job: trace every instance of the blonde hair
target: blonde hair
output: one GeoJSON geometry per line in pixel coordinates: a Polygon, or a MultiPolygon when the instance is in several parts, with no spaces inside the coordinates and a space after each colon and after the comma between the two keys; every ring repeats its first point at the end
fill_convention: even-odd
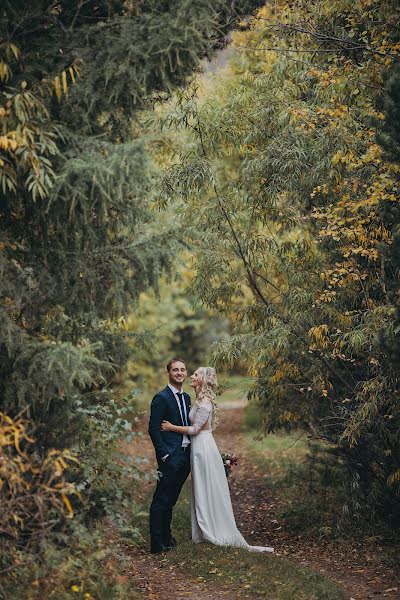
{"type": "Polygon", "coordinates": [[[204,400],[208,400],[212,403],[213,407],[211,424],[211,428],[214,430],[218,422],[218,406],[216,401],[217,379],[216,372],[213,367],[199,367],[197,370],[199,383],[199,387],[196,398],[196,403],[199,404],[204,400]]]}

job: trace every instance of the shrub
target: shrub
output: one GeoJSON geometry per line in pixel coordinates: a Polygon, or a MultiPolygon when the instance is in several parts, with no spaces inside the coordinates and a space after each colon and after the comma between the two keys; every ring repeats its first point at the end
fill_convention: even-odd
{"type": "Polygon", "coordinates": [[[18,545],[33,543],[39,537],[55,527],[60,525],[73,515],[73,509],[70,497],[79,495],[73,484],[67,480],[68,471],[72,462],[78,462],[68,450],[49,450],[42,458],[35,450],[34,441],[28,434],[30,423],[20,417],[12,419],[4,413],[0,413],[0,500],[2,508],[0,515],[0,530],[3,536],[12,540],[18,545]]]}

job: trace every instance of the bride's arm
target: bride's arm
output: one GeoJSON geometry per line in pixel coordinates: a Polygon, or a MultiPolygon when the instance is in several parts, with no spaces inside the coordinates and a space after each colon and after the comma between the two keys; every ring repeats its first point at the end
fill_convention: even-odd
{"type": "Polygon", "coordinates": [[[200,432],[207,421],[209,417],[210,413],[212,409],[212,404],[208,401],[203,404],[197,407],[194,418],[194,420],[191,426],[179,426],[171,424],[167,421],[163,421],[161,426],[162,430],[167,431],[172,431],[178,433],[192,436],[196,435],[200,432]]]}
{"type": "Polygon", "coordinates": [[[170,431],[182,434],[189,435],[189,431],[190,427],[188,426],[179,426],[172,424],[168,421],[163,421],[161,425],[161,429],[164,431],[170,431]]]}

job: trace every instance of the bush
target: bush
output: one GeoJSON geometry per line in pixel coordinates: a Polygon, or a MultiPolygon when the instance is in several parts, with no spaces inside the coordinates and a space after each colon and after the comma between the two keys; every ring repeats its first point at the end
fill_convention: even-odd
{"type": "Polygon", "coordinates": [[[60,527],[65,523],[67,518],[73,516],[73,510],[70,498],[78,494],[73,484],[67,480],[68,471],[72,462],[78,462],[68,450],[49,450],[43,458],[35,451],[34,441],[28,434],[29,422],[20,418],[13,419],[0,412],[0,500],[2,509],[0,513],[0,530],[4,538],[12,541],[16,546],[38,544],[41,536],[46,534],[55,527],[60,527]]]}
{"type": "Polygon", "coordinates": [[[113,578],[110,573],[113,560],[118,560],[118,573],[121,569],[121,558],[118,554],[118,545],[106,544],[104,540],[104,531],[98,529],[91,532],[85,527],[74,521],[69,524],[67,533],[42,538],[39,552],[14,547],[12,553],[4,540],[0,543],[0,561],[6,559],[8,566],[1,574],[0,598],[7,600],[19,600],[23,598],[28,600],[139,600],[140,596],[139,592],[118,575],[113,578]]]}
{"type": "Polygon", "coordinates": [[[132,528],[123,527],[130,517],[124,518],[123,511],[127,510],[127,494],[132,492],[135,471],[131,466],[129,478],[126,464],[110,458],[110,440],[101,447],[101,438],[97,430],[97,442],[93,450],[97,457],[97,468],[87,460],[81,465],[70,451],[50,449],[42,458],[38,452],[34,439],[30,437],[31,422],[20,418],[13,419],[0,412],[0,500],[2,509],[0,513],[0,597],[9,600],[55,598],[59,600],[74,598],[80,600],[109,599],[118,600],[135,600],[136,592],[107,576],[107,561],[114,560],[118,553],[118,545],[107,545],[104,541],[104,532],[99,529],[85,525],[78,517],[74,518],[74,504],[79,503],[86,520],[95,507],[103,506],[103,512],[110,514],[117,521],[122,533],[132,536],[135,532],[132,528]],[[79,476],[81,483],[87,480],[89,491],[87,497],[81,497],[72,479],[79,476]],[[82,478],[92,470],[92,481],[82,478]]]}
{"type": "Polygon", "coordinates": [[[261,409],[258,405],[253,402],[246,405],[244,415],[244,426],[245,430],[252,431],[250,430],[258,431],[260,428],[262,420],[262,416],[261,409]]]}
{"type": "Polygon", "coordinates": [[[291,463],[279,483],[289,501],[282,512],[288,526],[294,530],[315,537],[341,537],[356,534],[381,535],[389,541],[393,539],[393,533],[383,519],[378,519],[376,513],[371,520],[371,502],[369,496],[370,491],[361,489],[359,478],[342,457],[339,449],[317,443],[308,443],[309,450],[303,463],[291,463]]]}

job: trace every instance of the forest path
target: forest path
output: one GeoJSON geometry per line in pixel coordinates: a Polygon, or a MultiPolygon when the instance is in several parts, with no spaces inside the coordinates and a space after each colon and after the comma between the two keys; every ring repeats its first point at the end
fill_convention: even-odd
{"type": "MultiPolygon", "coordinates": [[[[250,544],[274,546],[276,554],[297,564],[308,567],[329,577],[344,590],[346,599],[367,600],[388,598],[395,600],[400,599],[400,586],[393,571],[382,566],[378,559],[376,546],[369,549],[360,544],[345,542],[313,541],[286,529],[283,521],[278,516],[284,503],[268,482],[268,477],[251,458],[242,430],[244,402],[239,399],[221,404],[219,425],[215,432],[216,441],[221,451],[235,450],[240,458],[239,463],[229,480],[233,506],[239,529],[250,544]]],[[[235,599],[243,597],[243,590],[229,588],[216,582],[204,582],[188,577],[184,570],[171,566],[162,555],[152,556],[147,548],[132,546],[128,550],[132,566],[123,575],[130,578],[150,600],[167,600],[187,598],[192,596],[199,600],[235,599]]],[[[154,467],[154,450],[147,434],[137,439],[125,450],[130,454],[148,459],[143,469],[151,471],[154,467]]],[[[154,488],[154,482],[144,484],[141,499],[145,500],[154,488]]],[[[143,422],[143,432],[147,425],[147,417],[143,422]]],[[[246,598],[259,598],[246,594],[246,598]]]]}
{"type": "MultiPolygon", "coordinates": [[[[183,568],[177,569],[169,564],[164,555],[152,555],[149,551],[149,543],[147,539],[146,547],[136,546],[130,546],[125,549],[132,561],[131,567],[124,571],[120,578],[123,582],[130,578],[134,583],[149,600],[180,600],[191,596],[199,600],[238,600],[244,597],[240,589],[233,590],[218,583],[203,582],[186,575],[183,568]]],[[[155,467],[154,449],[147,433],[148,415],[145,415],[141,422],[140,430],[146,433],[143,437],[135,438],[131,444],[125,446],[124,451],[136,458],[139,456],[144,459],[142,473],[148,473],[153,471],[155,467]]],[[[155,487],[155,482],[142,483],[142,489],[138,499],[144,502],[148,496],[152,494],[155,487]]],[[[237,408],[242,409],[244,405],[243,400],[229,402],[236,415],[237,408]]],[[[246,598],[257,600],[256,598],[246,594],[246,598]]],[[[119,543],[114,538],[113,543],[119,543]]]]}
{"type": "Polygon", "coordinates": [[[321,540],[317,541],[287,529],[283,520],[278,517],[284,505],[284,501],[268,482],[268,474],[262,471],[250,458],[244,437],[241,432],[243,419],[243,405],[236,406],[224,411],[215,435],[219,447],[237,450],[240,460],[230,484],[233,506],[239,528],[249,544],[267,544],[273,546],[277,555],[310,568],[327,576],[338,584],[344,591],[347,598],[357,600],[368,600],[389,598],[393,600],[400,600],[400,577],[394,570],[383,566],[378,556],[382,548],[372,543],[369,548],[358,542],[321,540]],[[235,440],[233,449],[231,440],[235,440]]]}

